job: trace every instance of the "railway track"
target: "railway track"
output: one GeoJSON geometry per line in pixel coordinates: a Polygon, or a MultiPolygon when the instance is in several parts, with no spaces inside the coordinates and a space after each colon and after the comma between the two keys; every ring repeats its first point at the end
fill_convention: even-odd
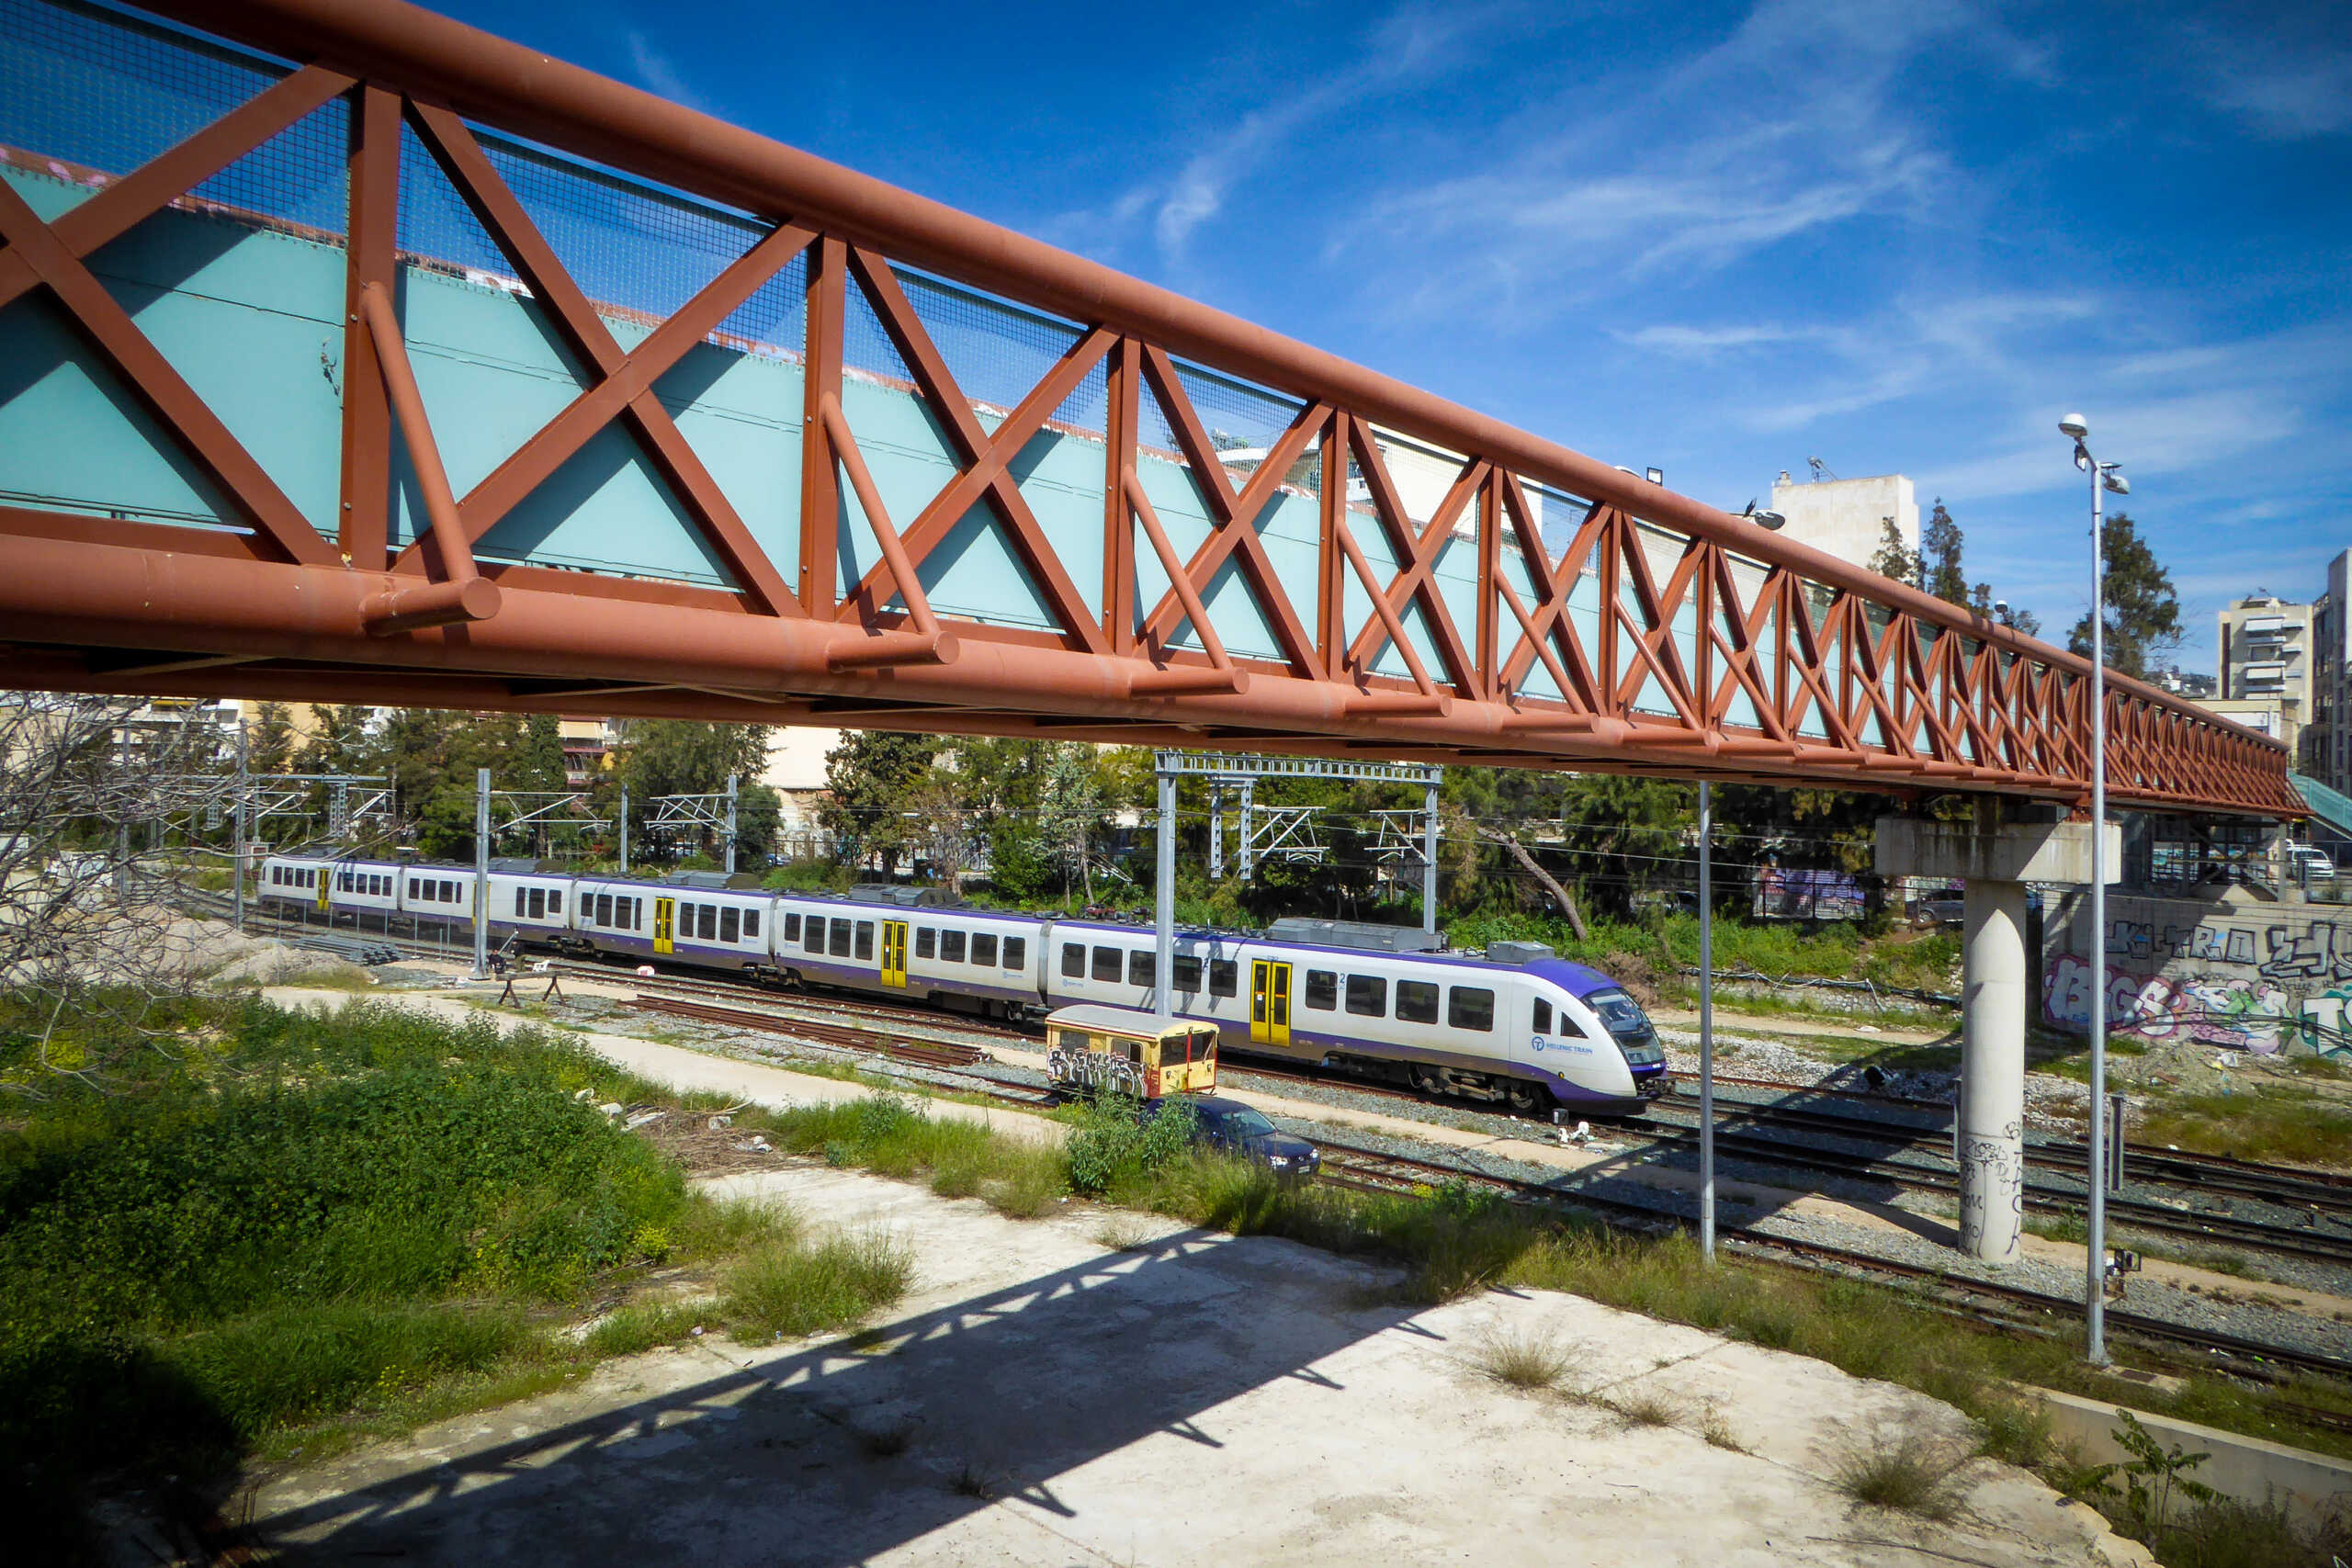
{"type": "MultiPolygon", "coordinates": [[[[1721,1227],[1726,1242],[1743,1253],[1776,1260],[1801,1258],[1809,1266],[1904,1281],[1965,1314],[2009,1330],[2047,1335],[2053,1327],[2022,1314],[2065,1319],[2082,1311],[2080,1301],[2009,1284],[1981,1280],[1822,1244],[1794,1240],[1733,1224],[1721,1227]]],[[[1694,1229],[1692,1222],[1634,1203],[1583,1192],[1566,1192],[1544,1185],[1442,1163],[1417,1159],[1331,1139],[1317,1139],[1323,1153],[1322,1179],[1365,1191],[1399,1193],[1453,1182],[1494,1191],[1515,1202],[1549,1209],[1576,1208],[1601,1213],[1619,1225],[1658,1234],[1694,1229]]],[[[2304,1372],[2337,1378],[2352,1377],[2352,1359],[2180,1325],[2110,1305],[2105,1316],[2110,1330],[2240,1359],[2256,1377],[2304,1372]]],[[[2332,1412],[2312,1412],[2339,1423],[2332,1412]]]]}

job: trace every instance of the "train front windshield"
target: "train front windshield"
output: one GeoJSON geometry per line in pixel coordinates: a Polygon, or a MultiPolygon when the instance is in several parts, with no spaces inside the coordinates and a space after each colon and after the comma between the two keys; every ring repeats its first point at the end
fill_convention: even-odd
{"type": "Polygon", "coordinates": [[[1629,1066],[1645,1066],[1664,1061],[1653,1025],[1637,1003],[1623,989],[1611,987],[1593,992],[1585,998],[1621,1047],[1629,1066]]]}

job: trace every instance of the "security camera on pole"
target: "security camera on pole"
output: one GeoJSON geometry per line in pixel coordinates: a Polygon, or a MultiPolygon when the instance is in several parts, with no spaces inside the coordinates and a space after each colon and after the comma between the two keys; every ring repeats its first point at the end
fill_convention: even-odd
{"type": "MultiPolygon", "coordinates": [[[[2128,495],[2131,490],[2118,465],[2098,463],[2087,446],[2087,426],[2080,413],[2068,413],[2059,423],[2061,433],[2074,442],[2074,464],[2090,477],[2092,566],[2090,626],[2090,676],[2091,852],[2090,921],[2094,954],[2102,950],[2107,924],[2105,915],[2104,828],[2106,823],[2103,494],[2128,495]]],[[[2105,1224],[2107,1130],[2098,1110],[2105,1097],[2106,998],[2103,987],[2093,986],[2088,1026],[2090,1096],[2086,1297],[2087,1360],[2099,1365],[2108,1359],[2104,1340],[2105,1224]]]]}

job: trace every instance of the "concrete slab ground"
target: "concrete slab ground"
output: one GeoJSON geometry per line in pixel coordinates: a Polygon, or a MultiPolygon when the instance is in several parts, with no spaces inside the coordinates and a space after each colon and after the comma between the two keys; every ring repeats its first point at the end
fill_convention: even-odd
{"type": "Polygon", "coordinates": [[[811,1225],[891,1233],[917,1260],[913,1293],[869,1336],[745,1348],[713,1337],[609,1364],[584,1385],[260,1483],[251,1517],[289,1562],[748,1565],[1425,1563],[1582,1564],[2076,1565],[2148,1560],[2025,1473],[1964,1455],[1966,1425],[1949,1406],[1826,1366],[1548,1292],[1500,1292],[1419,1311],[1386,1300],[1385,1271],[1276,1239],[1226,1237],[1077,1206],[1029,1224],[864,1174],[800,1165],[723,1182],[732,1192],[790,1202],[811,1225]],[[1913,1434],[1951,1442],[1964,1501],[1956,1519],[1936,1524],[1849,1504],[1832,1480],[1846,1455],[1913,1434]],[[1510,1391],[1478,1371],[1479,1348],[1498,1339],[1544,1339],[1570,1352],[1566,1384],[1590,1400],[1510,1391]],[[1666,1401],[1671,1425],[1634,1425],[1599,1402],[1666,1401]],[[1102,1243],[1106,1222],[1145,1233],[1133,1251],[1102,1243]]]}

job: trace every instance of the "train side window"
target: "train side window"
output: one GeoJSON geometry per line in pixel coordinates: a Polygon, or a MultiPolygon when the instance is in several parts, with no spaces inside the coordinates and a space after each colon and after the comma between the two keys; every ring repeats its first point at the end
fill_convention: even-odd
{"type": "Polygon", "coordinates": [[[703,905],[699,908],[698,922],[698,935],[702,940],[710,941],[718,939],[718,906],[703,905]]]}
{"type": "Polygon", "coordinates": [[[1494,1023],[1495,994],[1493,990],[1482,987],[1454,987],[1450,988],[1448,998],[1448,1024],[1454,1028],[1476,1032],[1491,1032],[1494,1023]]]}
{"type": "Polygon", "coordinates": [[[1156,953],[1134,949],[1128,955],[1127,984],[1136,987],[1150,987],[1156,983],[1156,953]]]}
{"type": "Polygon", "coordinates": [[[738,908],[730,906],[721,908],[718,939],[724,943],[736,943],[741,939],[741,913],[738,908]]]}
{"type": "Polygon", "coordinates": [[[1009,936],[1004,939],[1002,946],[1002,964],[1004,968],[1017,970],[1024,967],[1026,938],[1018,936],[1009,936]]]}
{"type": "Polygon", "coordinates": [[[961,931],[946,930],[940,932],[940,962],[962,964],[966,960],[967,947],[967,933],[961,931]]]}
{"type": "Polygon", "coordinates": [[[973,933],[970,943],[970,962],[975,965],[993,967],[997,963],[999,938],[993,933],[973,933]]]}
{"type": "Polygon", "coordinates": [[[1378,1018],[1386,1016],[1386,978],[1380,976],[1351,975],[1347,978],[1345,1010],[1349,1014],[1378,1018]]]}
{"type": "Polygon", "coordinates": [[[1395,1016],[1400,1021],[1434,1023],[1438,1016],[1439,988],[1435,983],[1407,980],[1397,981],[1395,1016]]]}
{"type": "Polygon", "coordinates": [[[1235,997],[1238,993],[1238,960],[1212,959],[1209,964],[1209,994],[1213,997],[1235,997]]]}
{"type": "Polygon", "coordinates": [[[455,881],[444,880],[441,885],[443,901],[454,903],[459,901],[455,881]]]}
{"type": "Polygon", "coordinates": [[[852,923],[848,919],[835,918],[830,923],[828,953],[831,956],[849,957],[851,953],[852,923]]]}
{"type": "Polygon", "coordinates": [[[550,890],[548,895],[547,912],[551,917],[560,917],[563,911],[563,893],[560,890],[550,890]]]}
{"type": "Polygon", "coordinates": [[[757,940],[761,931],[761,914],[758,909],[746,908],[741,912],[741,933],[744,940],[757,940]]]}
{"type": "Polygon", "coordinates": [[[544,919],[547,915],[547,898],[546,890],[542,888],[531,888],[529,895],[529,918],[533,919],[544,919]]]}
{"type": "Polygon", "coordinates": [[[593,897],[590,919],[592,924],[608,926],[613,923],[613,897],[608,894],[599,894],[593,897]]]}
{"type": "Polygon", "coordinates": [[[1532,1021],[1533,1032],[1540,1034],[1552,1032],[1552,1009],[1548,1000],[1538,998],[1532,1002],[1532,1021]]]}
{"type": "Polygon", "coordinates": [[[1203,961],[1197,956],[1176,955],[1172,963],[1172,988],[1179,993],[1196,994],[1201,990],[1204,972],[1203,961]]]}
{"type": "Polygon", "coordinates": [[[1086,949],[1083,943],[1063,943],[1061,953],[1061,975],[1067,978],[1083,978],[1086,972],[1086,949]]]}
{"type": "Polygon", "coordinates": [[[1123,954],[1120,949],[1104,946],[1095,946],[1092,953],[1092,977],[1099,981],[1118,982],[1123,971],[1123,954]]]}
{"type": "Polygon", "coordinates": [[[787,942],[797,942],[800,938],[802,917],[799,913],[788,912],[785,915],[784,941],[787,942]]]}
{"type": "Polygon", "coordinates": [[[860,961],[870,961],[874,955],[874,941],[875,924],[871,921],[858,921],[855,927],[855,958],[860,961]]]}
{"type": "Polygon", "coordinates": [[[805,952],[822,954],[826,950],[826,918],[821,916],[809,916],[806,923],[805,952]]]}
{"type": "Polygon", "coordinates": [[[1304,996],[1305,1007],[1316,1010],[1333,1010],[1338,1005],[1338,972],[1310,969],[1306,974],[1304,996]]]}
{"type": "Polygon", "coordinates": [[[419,898],[419,880],[413,876],[407,879],[407,896],[412,901],[419,898]]]}
{"type": "Polygon", "coordinates": [[[937,931],[934,928],[922,927],[915,931],[915,955],[918,959],[934,960],[937,953],[937,931]]]}

